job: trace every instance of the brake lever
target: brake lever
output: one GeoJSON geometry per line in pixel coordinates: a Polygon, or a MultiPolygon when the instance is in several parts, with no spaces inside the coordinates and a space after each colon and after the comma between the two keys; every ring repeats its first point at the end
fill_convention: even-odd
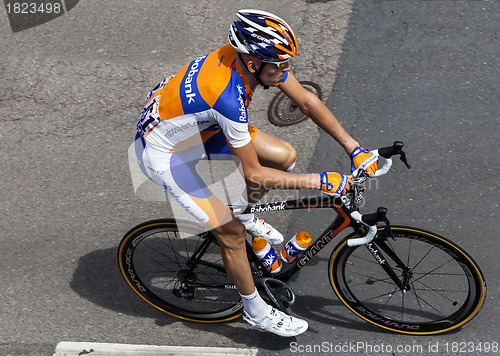
{"type": "Polygon", "coordinates": [[[401,150],[400,153],[400,160],[405,164],[407,168],[411,170],[411,167],[408,162],[406,156],[405,152],[401,150]]]}
{"type": "Polygon", "coordinates": [[[368,173],[366,171],[362,170],[360,170],[357,175],[352,177],[353,181],[354,182],[358,183],[362,183],[368,179],[369,177],[368,173]]]}

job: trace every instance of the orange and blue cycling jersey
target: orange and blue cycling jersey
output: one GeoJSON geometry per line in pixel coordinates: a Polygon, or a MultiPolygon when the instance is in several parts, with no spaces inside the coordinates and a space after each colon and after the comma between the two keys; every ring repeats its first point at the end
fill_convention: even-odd
{"type": "MultiPolygon", "coordinates": [[[[149,93],[147,102],[141,114],[141,118],[137,125],[139,132],[153,144],[171,152],[178,151],[199,143],[204,143],[218,133],[222,134],[229,146],[237,148],[248,144],[257,130],[252,128],[249,130],[247,108],[250,102],[252,92],[235,63],[236,59],[236,52],[229,44],[205,56],[198,58],[187,65],[176,75],[163,81],[149,93]]],[[[282,82],[286,80],[288,72],[285,72],[282,82]]],[[[219,142],[219,147],[224,144],[219,142]]]]}
{"type": "MultiPolygon", "coordinates": [[[[252,95],[251,89],[236,64],[236,53],[231,45],[226,45],[207,55],[196,59],[188,64],[175,76],[165,79],[149,93],[146,104],[143,108],[137,123],[136,152],[140,167],[147,176],[160,185],[187,211],[202,223],[212,228],[224,222],[230,215],[227,206],[214,196],[196,171],[195,166],[200,159],[226,159],[231,157],[229,147],[237,148],[242,147],[251,142],[257,133],[257,129],[249,125],[247,109],[252,95]]],[[[286,80],[288,72],[285,72],[281,83],[286,80]]]]}

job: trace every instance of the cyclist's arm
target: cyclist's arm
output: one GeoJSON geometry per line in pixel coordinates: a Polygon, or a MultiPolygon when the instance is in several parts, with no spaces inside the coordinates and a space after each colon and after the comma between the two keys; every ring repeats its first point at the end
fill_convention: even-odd
{"type": "Polygon", "coordinates": [[[231,148],[231,152],[237,159],[241,165],[246,183],[256,184],[268,189],[320,189],[321,184],[320,179],[320,175],[316,173],[310,174],[295,174],[287,173],[283,171],[263,166],[259,162],[258,157],[252,142],[251,142],[240,148],[231,148]]]}
{"type": "Polygon", "coordinates": [[[333,114],[317,96],[304,88],[292,74],[288,71],[288,78],[279,87],[300,109],[303,113],[309,117],[320,127],[335,139],[345,150],[349,154],[358,146],[360,146],[358,142],[353,139],[344,129],[333,114]]]}

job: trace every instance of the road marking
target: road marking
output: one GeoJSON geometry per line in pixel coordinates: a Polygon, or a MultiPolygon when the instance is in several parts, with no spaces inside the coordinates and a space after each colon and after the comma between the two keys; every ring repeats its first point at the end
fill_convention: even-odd
{"type": "Polygon", "coordinates": [[[171,346],[138,345],[126,344],[96,343],[88,342],[60,342],[56,347],[55,352],[52,356],[82,356],[86,355],[93,356],[125,356],[129,355],[140,356],[197,356],[203,355],[220,356],[238,356],[245,355],[252,356],[257,355],[258,349],[207,347],[193,347],[171,346]]]}

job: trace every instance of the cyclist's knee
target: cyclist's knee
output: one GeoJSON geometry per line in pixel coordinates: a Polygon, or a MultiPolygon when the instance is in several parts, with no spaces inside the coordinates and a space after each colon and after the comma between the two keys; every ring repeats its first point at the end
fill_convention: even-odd
{"type": "Polygon", "coordinates": [[[278,168],[284,171],[291,171],[293,168],[295,164],[297,157],[297,153],[295,149],[290,143],[283,141],[281,144],[280,150],[280,154],[278,155],[277,156],[278,162],[277,162],[279,166],[278,168]]]}
{"type": "Polygon", "coordinates": [[[294,168],[296,163],[297,157],[297,153],[293,146],[290,145],[291,150],[289,155],[288,160],[285,164],[285,168],[286,172],[291,172],[294,168]]]}
{"type": "Polygon", "coordinates": [[[234,219],[229,222],[212,230],[216,237],[221,247],[227,249],[239,249],[245,246],[246,230],[243,224],[237,219],[234,219]]]}
{"type": "Polygon", "coordinates": [[[262,165],[285,171],[289,170],[297,158],[297,153],[294,147],[289,143],[283,140],[277,138],[262,131],[258,131],[257,135],[253,141],[260,161],[262,165]]]}

